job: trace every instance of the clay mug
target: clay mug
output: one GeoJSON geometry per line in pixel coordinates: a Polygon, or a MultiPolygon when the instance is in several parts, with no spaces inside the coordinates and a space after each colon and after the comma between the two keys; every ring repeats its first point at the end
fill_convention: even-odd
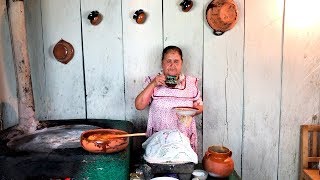
{"type": "Polygon", "coordinates": [[[232,151],[231,151],[227,148],[223,146],[210,146],[206,152],[204,157],[202,161],[204,169],[208,172],[210,176],[215,177],[226,177],[230,175],[233,172],[234,168],[234,162],[232,158],[231,159],[232,154],[232,151]]]}
{"type": "Polygon", "coordinates": [[[193,6],[193,1],[191,0],[183,0],[180,4],[181,8],[182,6],[182,11],[184,12],[188,12],[193,6]]]}
{"type": "Polygon", "coordinates": [[[101,14],[97,11],[93,11],[88,15],[88,19],[89,19],[91,24],[93,25],[97,25],[101,23],[99,22],[101,22],[103,18],[101,14]]]}
{"type": "Polygon", "coordinates": [[[134,20],[135,18],[135,21],[139,24],[143,24],[145,22],[146,18],[146,13],[141,9],[139,10],[138,10],[134,13],[133,18],[134,20]]]}
{"type": "Polygon", "coordinates": [[[177,84],[178,77],[177,76],[173,76],[167,75],[169,76],[166,76],[165,84],[169,87],[175,87],[177,84]]]}

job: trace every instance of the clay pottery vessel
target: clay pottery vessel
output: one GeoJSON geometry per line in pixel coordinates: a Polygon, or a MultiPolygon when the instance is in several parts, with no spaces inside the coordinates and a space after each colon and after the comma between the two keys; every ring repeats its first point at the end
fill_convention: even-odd
{"type": "Polygon", "coordinates": [[[213,0],[208,6],[206,10],[206,19],[209,25],[213,30],[213,33],[218,36],[222,35],[225,32],[233,28],[238,20],[238,9],[236,5],[233,0],[213,0]]]}
{"type": "Polygon", "coordinates": [[[193,1],[191,0],[183,0],[180,4],[181,8],[182,6],[182,11],[184,12],[188,12],[193,6],[193,1]]]}
{"type": "Polygon", "coordinates": [[[72,45],[68,42],[62,39],[54,46],[53,50],[53,54],[56,59],[60,62],[64,64],[67,64],[74,56],[74,49],[72,45]]]}
{"type": "Polygon", "coordinates": [[[97,11],[93,11],[88,15],[88,19],[89,19],[91,24],[93,25],[97,25],[100,24],[101,20],[102,22],[103,16],[97,11]]]}
{"type": "Polygon", "coordinates": [[[210,176],[215,177],[226,177],[230,175],[233,172],[234,168],[234,162],[232,158],[231,159],[232,153],[228,148],[221,146],[210,146],[206,152],[204,157],[202,161],[204,169],[208,172],[210,176]]]}
{"type": "Polygon", "coordinates": [[[172,76],[168,75],[167,77],[166,75],[166,79],[165,83],[167,86],[168,87],[172,88],[176,86],[177,85],[178,77],[179,76],[172,76]]]}
{"type": "Polygon", "coordinates": [[[90,152],[97,153],[111,153],[118,152],[123,150],[127,147],[129,143],[129,138],[127,137],[115,138],[110,138],[110,135],[114,135],[129,134],[126,132],[121,130],[113,129],[95,129],[91,130],[85,131],[81,134],[80,142],[81,140],[81,146],[86,150],[90,152]]]}
{"type": "Polygon", "coordinates": [[[134,13],[133,18],[134,20],[135,18],[135,21],[139,24],[143,24],[145,22],[146,18],[146,13],[141,9],[139,10],[138,10],[134,13]]]}

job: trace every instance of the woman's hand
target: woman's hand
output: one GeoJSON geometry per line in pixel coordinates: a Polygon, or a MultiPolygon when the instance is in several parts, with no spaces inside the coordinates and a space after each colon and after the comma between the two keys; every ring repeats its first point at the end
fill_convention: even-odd
{"type": "Polygon", "coordinates": [[[151,83],[155,86],[153,87],[161,86],[165,85],[165,81],[166,79],[165,75],[161,74],[158,75],[153,79],[151,83]]]}
{"type": "Polygon", "coordinates": [[[165,76],[162,74],[160,74],[156,76],[147,86],[136,98],[135,101],[135,106],[137,110],[142,110],[146,108],[149,104],[151,101],[151,97],[153,93],[153,91],[156,86],[160,86],[165,84],[165,76]]]}
{"type": "Polygon", "coordinates": [[[193,105],[194,108],[198,109],[195,115],[194,116],[201,114],[203,111],[203,107],[202,103],[194,102],[193,105]]]}

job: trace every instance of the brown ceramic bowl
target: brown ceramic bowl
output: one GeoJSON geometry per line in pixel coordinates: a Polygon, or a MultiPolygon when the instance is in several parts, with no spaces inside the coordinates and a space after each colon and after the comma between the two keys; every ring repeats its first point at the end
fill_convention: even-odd
{"type": "Polygon", "coordinates": [[[86,150],[90,152],[97,153],[111,153],[118,152],[123,150],[127,147],[129,143],[129,139],[128,137],[116,138],[109,138],[106,136],[111,135],[129,134],[126,132],[121,130],[113,129],[96,129],[92,130],[84,131],[81,135],[81,146],[86,150]]]}
{"type": "Polygon", "coordinates": [[[74,56],[74,49],[72,45],[68,42],[62,39],[54,46],[53,53],[54,57],[60,62],[64,64],[67,64],[74,56]]]}

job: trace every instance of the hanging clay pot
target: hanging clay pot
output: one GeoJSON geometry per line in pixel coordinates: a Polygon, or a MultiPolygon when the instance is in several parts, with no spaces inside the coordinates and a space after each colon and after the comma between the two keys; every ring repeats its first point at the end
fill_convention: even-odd
{"type": "Polygon", "coordinates": [[[184,12],[188,12],[193,6],[193,1],[191,0],[183,0],[180,4],[181,8],[182,6],[182,11],[184,12]]]}
{"type": "Polygon", "coordinates": [[[231,157],[232,156],[232,152],[227,148],[222,146],[213,146],[209,147],[205,154],[202,161],[204,169],[208,172],[210,176],[217,177],[226,177],[230,175],[233,172],[234,168],[234,162],[231,157]]]}
{"type": "Polygon", "coordinates": [[[213,33],[218,36],[222,35],[225,32],[233,28],[236,23],[238,19],[238,10],[236,5],[233,0],[213,0],[208,6],[206,10],[206,19],[209,25],[213,30],[213,33]]]}
{"type": "Polygon", "coordinates": [[[135,21],[139,24],[143,24],[145,22],[146,18],[146,13],[141,9],[139,10],[138,10],[134,13],[133,18],[134,20],[135,18],[135,21]]]}
{"type": "Polygon", "coordinates": [[[71,61],[71,60],[74,56],[74,49],[72,45],[68,42],[62,39],[54,46],[53,53],[54,57],[60,62],[64,64],[66,64],[71,61]]]}
{"type": "Polygon", "coordinates": [[[101,14],[97,11],[93,11],[88,15],[88,19],[89,19],[91,24],[93,25],[97,25],[101,23],[99,22],[101,22],[103,18],[101,14]]]}

